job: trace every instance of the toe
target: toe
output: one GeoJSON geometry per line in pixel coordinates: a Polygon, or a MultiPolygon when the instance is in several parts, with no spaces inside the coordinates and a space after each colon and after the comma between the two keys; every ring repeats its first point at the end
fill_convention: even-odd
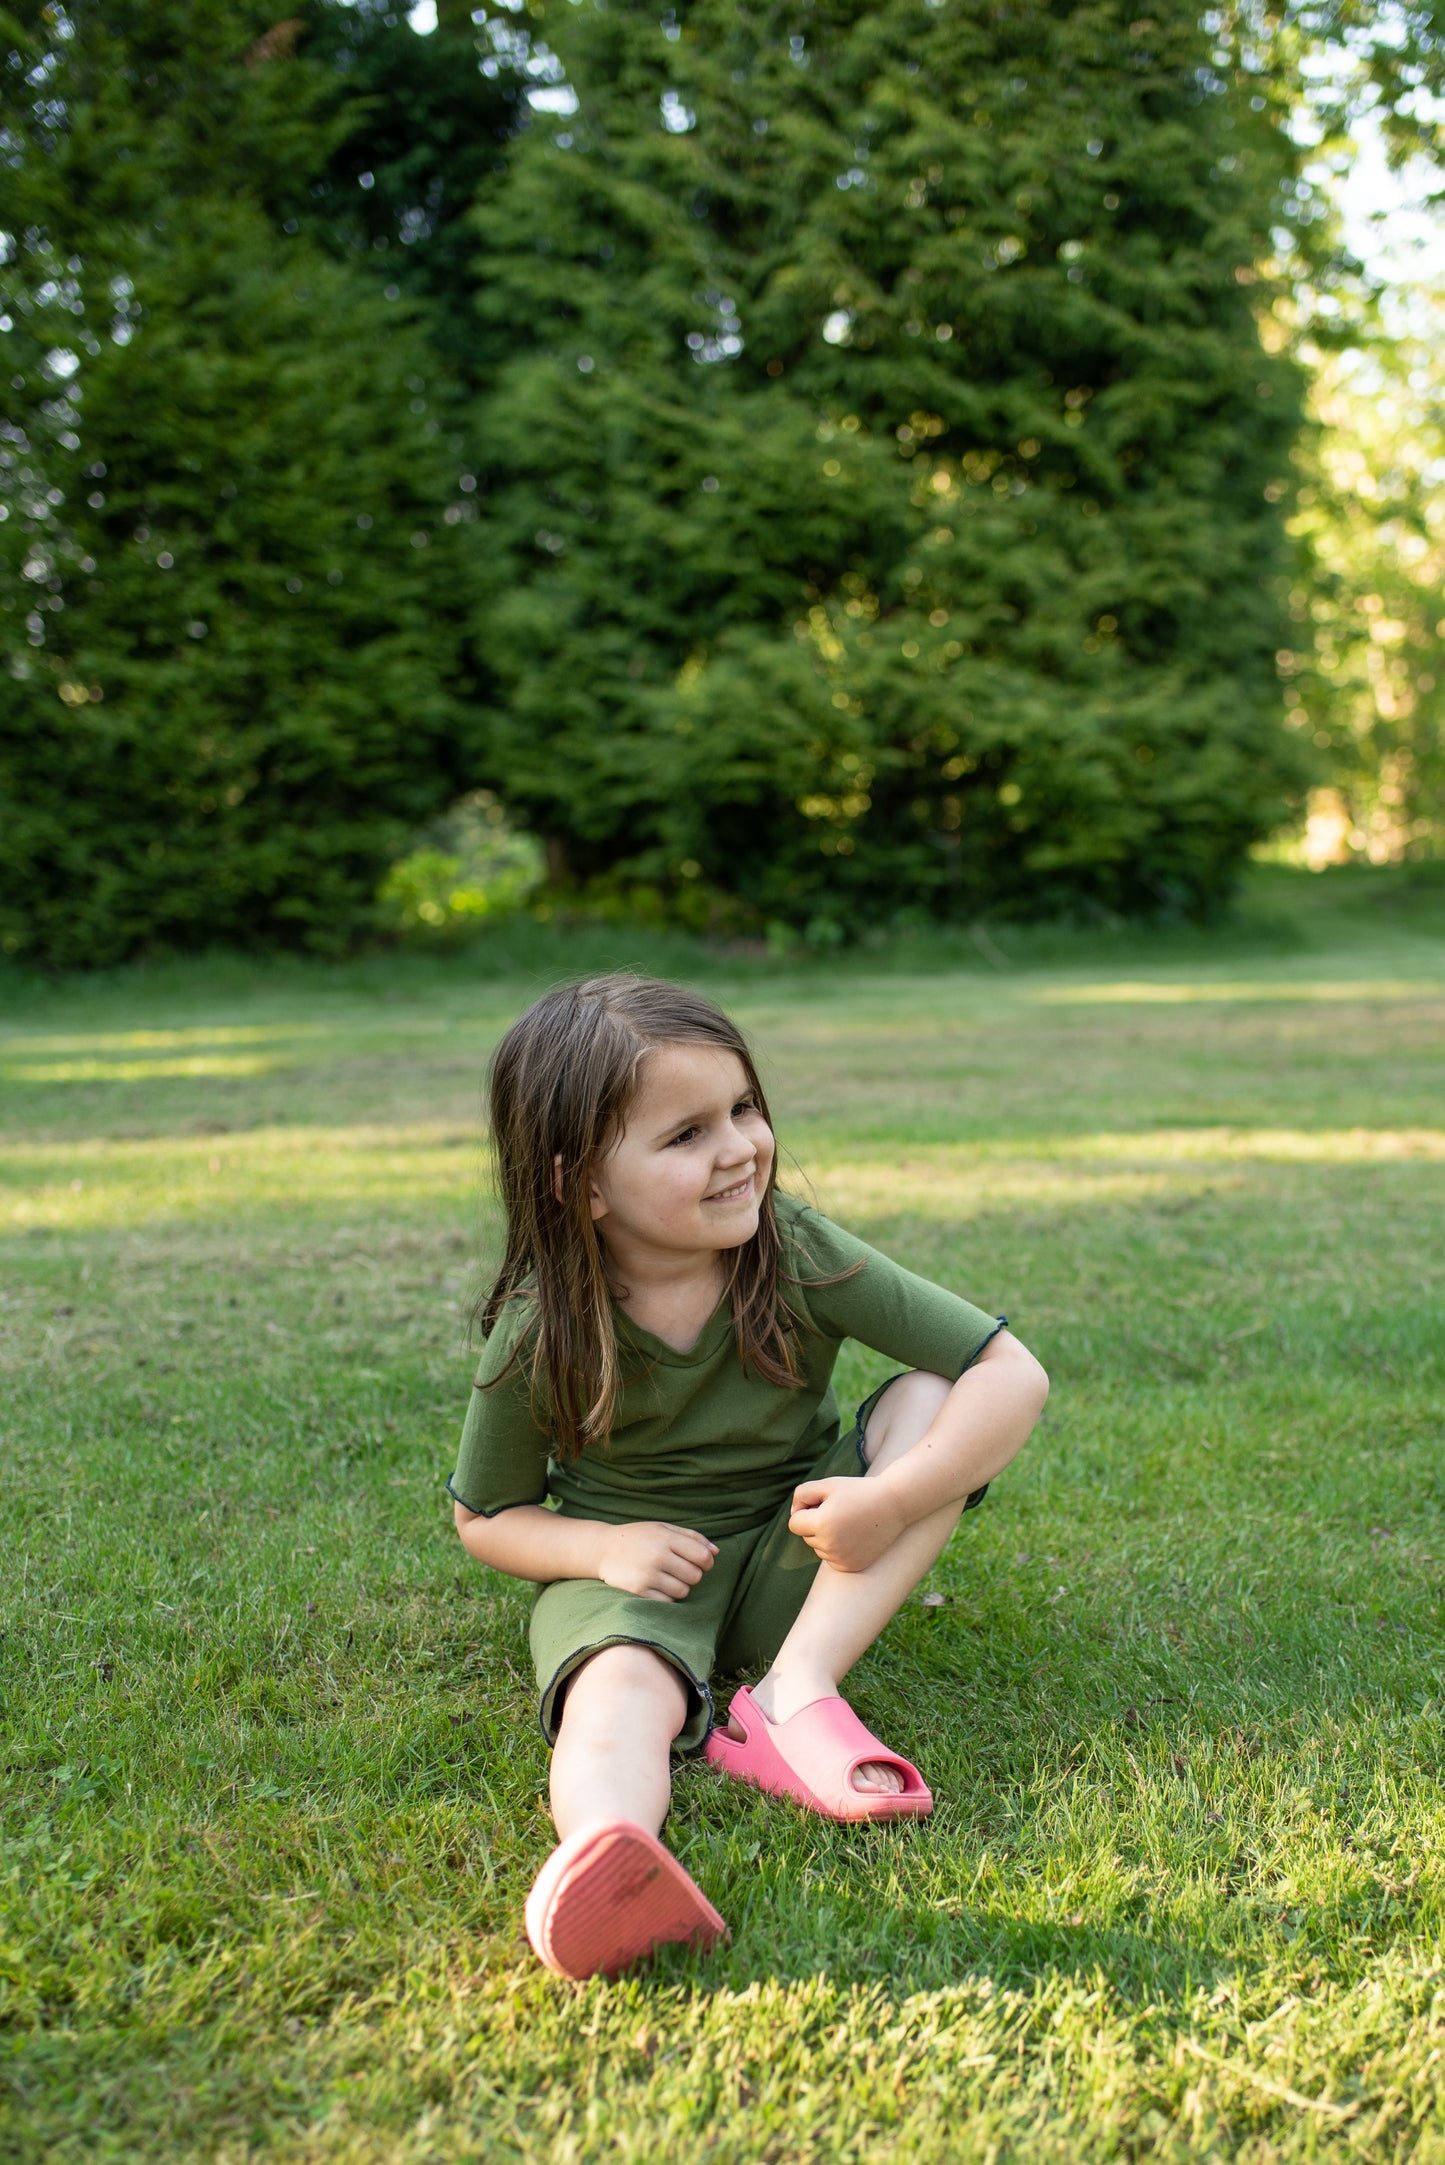
{"type": "Polygon", "coordinates": [[[904,1786],[902,1775],[896,1767],[880,1763],[863,1763],[853,1771],[852,1782],[855,1789],[868,1793],[895,1794],[901,1792],[904,1786]]]}

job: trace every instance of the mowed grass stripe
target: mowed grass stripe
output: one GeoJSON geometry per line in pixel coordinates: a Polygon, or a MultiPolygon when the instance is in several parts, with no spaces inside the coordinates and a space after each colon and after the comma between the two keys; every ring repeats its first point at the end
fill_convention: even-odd
{"type": "MultiPolygon", "coordinates": [[[[433,1122],[400,1127],[270,1128],[200,1137],[0,1144],[0,1226],[90,1229],[168,1220],[198,1220],[359,1199],[427,1207],[474,1189],[486,1137],[433,1122]]],[[[1041,1200],[1051,1206],[1209,1192],[1215,1178],[1260,1165],[1445,1163],[1445,1128],[1347,1129],[1196,1128],[1041,1137],[1026,1144],[997,1139],[960,1146],[911,1144],[902,1154],[875,1143],[849,1159],[823,1158],[808,1168],[805,1180],[836,1211],[875,1213],[882,1208],[959,1221],[1008,1203],[1041,1200]]]]}

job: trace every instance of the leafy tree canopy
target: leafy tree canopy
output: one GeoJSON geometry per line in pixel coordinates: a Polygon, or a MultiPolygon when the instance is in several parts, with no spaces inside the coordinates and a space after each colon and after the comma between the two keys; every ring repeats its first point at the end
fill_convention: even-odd
{"type": "Polygon", "coordinates": [[[147,945],[221,938],[336,945],[373,920],[376,886],[409,831],[467,784],[473,760],[456,694],[455,592],[474,522],[436,401],[439,364],[412,305],[319,250],[287,210],[300,178],[325,171],[343,132],[331,73],[293,58],[295,28],[254,7],[111,0],[10,24],[4,80],[14,223],[0,274],[9,400],[0,465],[0,933],[6,951],[62,963],[114,960],[147,945]]]}
{"type": "Polygon", "coordinates": [[[585,1],[538,17],[576,95],[576,112],[539,118],[477,224],[481,309],[517,346],[476,420],[506,570],[475,611],[476,638],[497,677],[493,776],[575,877],[714,887],[769,915],[849,921],[908,908],[1198,905],[1223,892],[1246,844],[1277,821],[1303,769],[1279,716],[1274,654],[1282,642],[1282,501],[1300,402],[1295,367],[1260,348],[1256,270],[1294,166],[1277,99],[1245,95],[1217,69],[1192,7],[1171,3],[1144,20],[1108,0],[1045,10],[844,0],[766,8],[704,0],[674,13],[585,1]]]}
{"type": "Polygon", "coordinates": [[[1025,9],[969,0],[610,1],[444,2],[429,39],[377,0],[299,0],[295,15],[236,0],[74,0],[0,15],[6,231],[0,255],[0,864],[6,949],[70,961],[215,936],[341,943],[373,921],[376,887],[403,834],[479,785],[543,837],[560,884],[708,921],[809,924],[820,938],[902,914],[1209,905],[1327,757],[1345,756],[1360,820],[1393,823],[1423,834],[1438,760],[1429,611],[1434,418],[1366,505],[1336,456],[1311,448],[1290,544],[1303,358],[1363,337],[1371,301],[1308,168],[1372,105],[1396,157],[1437,150],[1445,1],[1378,11],[1357,0],[1218,8],[1070,0],[1025,9]],[[1338,634],[1340,668],[1298,665],[1283,721],[1277,657],[1310,648],[1285,606],[1338,634]],[[1419,623],[1381,663],[1372,627],[1419,623]]]}

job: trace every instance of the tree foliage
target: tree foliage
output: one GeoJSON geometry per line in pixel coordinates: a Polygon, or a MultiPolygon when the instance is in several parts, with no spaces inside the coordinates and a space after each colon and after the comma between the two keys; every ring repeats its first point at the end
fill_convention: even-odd
{"type": "Polygon", "coordinates": [[[481,308],[517,345],[478,421],[507,570],[476,611],[476,635],[497,678],[493,776],[574,877],[713,887],[791,922],[1008,907],[1201,905],[1223,893],[1249,841],[1276,822],[1302,771],[1297,745],[1281,728],[1274,656],[1283,639],[1281,501],[1300,404],[1297,371],[1259,345],[1255,272],[1293,158],[1274,108],[1215,74],[1192,7],[1171,3],[1144,21],[1108,1],[1045,10],[844,1],[776,8],[702,0],[676,14],[586,4],[542,17],[579,108],[533,128],[479,227],[481,308]]]}
{"type": "MultiPolygon", "coordinates": [[[[1443,56],[1434,0],[1382,25],[1354,0],[1214,10],[1082,0],[1006,9],[987,0],[539,1],[483,12],[446,0],[430,39],[379,0],[299,0],[295,17],[237,0],[80,0],[5,15],[7,415],[0,467],[0,936],[11,951],[67,962],[214,937],[342,942],[364,926],[400,838],[479,785],[546,841],[555,883],[692,917],[811,926],[819,938],[900,915],[1209,906],[1305,787],[1313,731],[1283,727],[1276,653],[1289,648],[1286,538],[1302,372],[1268,313],[1289,275],[1329,253],[1291,131],[1309,51],[1346,38],[1357,63],[1339,113],[1368,79],[1418,145],[1443,56]]],[[[1320,127],[1344,125],[1317,86],[1320,127]]]]}
{"type": "Polygon", "coordinates": [[[1295,190],[1287,270],[1291,291],[1270,329],[1288,340],[1311,378],[1310,414],[1296,457],[1301,482],[1292,529],[1300,549],[1285,695],[1293,724],[1308,733],[1320,757],[1322,786],[1312,793],[1303,836],[1286,836],[1283,848],[1315,865],[1356,856],[1386,863],[1438,854],[1445,845],[1445,622],[1439,615],[1445,559],[1445,432],[1439,358],[1443,295],[1409,270],[1392,277],[1350,255],[1341,214],[1354,178],[1363,126],[1427,198],[1440,202],[1441,94],[1445,89],[1445,9],[1436,4],[1379,10],[1349,0],[1286,9],[1269,23],[1271,70],[1296,101],[1294,132],[1306,152],[1295,190]]]}
{"type": "Polygon", "coordinates": [[[436,414],[437,357],[410,305],[320,250],[285,212],[299,180],[323,168],[338,141],[333,78],[296,61],[266,9],[111,0],[9,27],[6,91],[15,223],[4,274],[9,401],[0,474],[0,933],[6,951],[54,963],[110,961],[150,944],[225,939],[337,945],[373,919],[377,883],[409,831],[467,784],[475,759],[455,697],[456,639],[446,626],[468,536],[454,455],[436,414]]]}
{"type": "Polygon", "coordinates": [[[1421,154],[1439,163],[1445,150],[1445,0],[1329,0],[1235,0],[1210,16],[1229,48],[1246,53],[1290,96],[1309,107],[1324,134],[1344,134],[1362,113],[1371,112],[1381,126],[1392,156],[1399,162],[1421,154]]]}
{"type": "Polygon", "coordinates": [[[420,36],[379,0],[342,5],[312,7],[302,51],[309,66],[331,77],[324,110],[338,137],[322,170],[295,190],[294,215],[331,252],[362,263],[425,308],[429,337],[453,380],[473,388],[487,380],[505,349],[506,329],[489,339],[476,312],[472,212],[478,197],[506,175],[509,142],[527,117],[521,78],[503,55],[481,54],[469,11],[458,7],[431,36],[420,36]]]}
{"type": "Polygon", "coordinates": [[[1297,521],[1309,573],[1295,589],[1294,676],[1285,698],[1328,762],[1328,786],[1314,799],[1308,853],[1319,863],[1356,856],[1387,863],[1440,854],[1445,842],[1445,569],[1445,418],[1429,350],[1404,337],[1324,362],[1317,387],[1317,422],[1297,521]]]}

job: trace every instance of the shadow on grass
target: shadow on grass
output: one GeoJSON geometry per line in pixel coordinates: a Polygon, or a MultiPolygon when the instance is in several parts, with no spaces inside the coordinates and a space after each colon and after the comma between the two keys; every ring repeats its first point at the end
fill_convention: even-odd
{"type": "MultiPolygon", "coordinates": [[[[695,1760],[679,1775],[667,1840],[730,1922],[732,1943],[705,1958],[671,1948],[634,1973],[646,1991],[734,1995],[761,1980],[786,1986],[825,1976],[839,1990],[876,1985],[891,2006],[981,1978],[1014,1992],[1048,1997],[1057,1980],[1107,1988],[1112,2000],[1145,2012],[1156,2001],[1182,2018],[1191,1996],[1279,1968],[1325,1978],[1401,1943],[1418,1939],[1422,1915],[1399,1865],[1373,1853],[1366,1830],[1378,1797],[1421,1767],[1421,1737],[1380,1732],[1415,1728],[1419,1691],[1383,1698],[1375,1678],[1327,1680],[1317,1665],[1306,1696],[1294,1661],[1275,1691],[1221,1689],[1213,1660],[1207,1701],[1201,1677],[1179,1677],[1168,1716],[1132,1704],[1141,1679],[1130,1661],[1074,1639],[1060,1652],[1072,1665],[1058,1716],[978,1664],[978,1683],[998,1714],[996,1748],[949,1747],[955,1716],[919,1736],[878,1714],[879,1684],[854,1694],[864,1715],[924,1765],[939,1804],[928,1822],[845,1826],[741,1789],[695,1760]],[[1281,1841],[1281,1801],[1308,1797],[1310,1824],[1281,1841]],[[1369,1720],[1361,1721],[1361,1685],[1372,1700],[1369,1720]]],[[[942,1667],[920,1673],[925,1696],[956,1705],[959,1675],[942,1667]]],[[[539,1826],[538,1863],[552,1838],[539,1826]]]]}

